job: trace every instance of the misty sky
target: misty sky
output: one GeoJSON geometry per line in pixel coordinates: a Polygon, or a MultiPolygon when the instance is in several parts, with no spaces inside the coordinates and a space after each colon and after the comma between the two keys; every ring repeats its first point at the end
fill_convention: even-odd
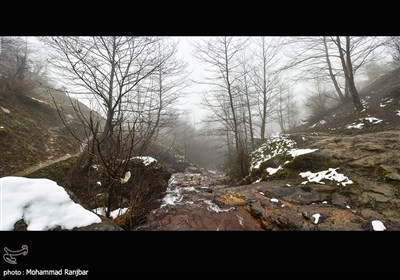
{"type": "MultiPolygon", "coordinates": [[[[203,68],[207,66],[198,61],[193,55],[193,47],[192,45],[211,37],[199,37],[187,36],[185,37],[171,37],[173,40],[178,41],[178,57],[188,63],[188,71],[190,73],[190,78],[192,81],[191,85],[185,89],[185,96],[180,99],[180,103],[178,104],[178,108],[185,111],[188,115],[184,118],[192,124],[198,124],[201,120],[207,111],[204,107],[203,109],[200,104],[203,97],[209,88],[209,85],[200,84],[204,77],[210,74],[203,68]]],[[[296,82],[293,91],[297,101],[300,106],[312,84],[310,83],[300,82],[296,82]]],[[[35,37],[29,37],[28,40],[39,49],[42,54],[46,55],[47,50],[43,46],[35,37]]],[[[56,81],[56,86],[60,88],[62,84],[60,81],[56,81]]],[[[87,105],[89,102],[82,101],[87,105]]]]}

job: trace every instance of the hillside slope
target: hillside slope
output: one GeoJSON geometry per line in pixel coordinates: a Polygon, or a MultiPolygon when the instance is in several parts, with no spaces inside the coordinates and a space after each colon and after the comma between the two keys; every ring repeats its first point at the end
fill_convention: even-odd
{"type": "MultiPolygon", "coordinates": [[[[59,116],[55,105],[51,97],[52,94],[57,103],[63,106],[69,126],[79,135],[83,135],[83,126],[79,121],[66,94],[60,91],[54,90],[50,90],[44,87],[38,87],[28,94],[24,92],[0,92],[0,177],[8,175],[15,175],[27,168],[34,166],[47,161],[54,161],[62,157],[66,158],[79,152],[80,148],[79,142],[70,134],[63,124],[59,116]]],[[[82,104],[82,111],[89,114],[90,110],[82,104]]]]}
{"type": "Polygon", "coordinates": [[[398,68],[381,76],[360,91],[360,97],[365,110],[359,114],[354,113],[354,105],[350,102],[344,105],[342,104],[335,108],[328,110],[323,118],[317,119],[313,119],[309,122],[293,129],[288,133],[303,132],[325,132],[334,134],[338,133],[349,134],[359,134],[396,129],[400,129],[400,68],[398,68]]]}
{"type": "Polygon", "coordinates": [[[224,188],[214,192],[219,205],[234,207],[248,204],[248,211],[259,220],[264,230],[400,230],[400,146],[400,68],[381,76],[361,91],[361,99],[366,109],[359,114],[355,113],[352,104],[341,105],[328,111],[323,118],[314,120],[293,130],[287,135],[272,137],[252,155],[252,169],[249,176],[243,180],[244,185],[224,188]]]}

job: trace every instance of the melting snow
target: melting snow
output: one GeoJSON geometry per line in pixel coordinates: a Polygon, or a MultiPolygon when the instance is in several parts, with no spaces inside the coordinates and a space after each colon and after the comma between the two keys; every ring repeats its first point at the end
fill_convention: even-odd
{"type": "Polygon", "coordinates": [[[259,148],[251,154],[252,158],[252,162],[251,165],[250,170],[254,169],[258,169],[262,163],[280,154],[284,153],[295,146],[296,142],[290,139],[283,135],[281,136],[280,135],[269,137],[266,143],[265,143],[259,148]]]}
{"type": "Polygon", "coordinates": [[[359,119],[360,123],[354,123],[346,126],[347,129],[353,129],[351,128],[362,129],[364,125],[364,123],[362,122],[367,121],[373,124],[377,124],[382,122],[383,120],[373,117],[368,117],[364,118],[361,118],[359,119]]]}
{"type": "Polygon", "coordinates": [[[183,189],[186,191],[196,191],[195,187],[191,186],[193,187],[184,187],[183,189]]]}
{"type": "Polygon", "coordinates": [[[238,217],[239,223],[243,228],[244,224],[243,222],[245,220],[240,216],[237,214],[235,215],[238,217]]]}
{"type": "Polygon", "coordinates": [[[357,123],[359,124],[354,123],[350,125],[345,126],[347,127],[345,128],[350,129],[354,128],[357,129],[362,129],[364,125],[364,123],[357,123]]]}
{"type": "Polygon", "coordinates": [[[101,219],[97,215],[71,200],[69,196],[65,190],[55,182],[47,179],[35,179],[20,177],[5,177],[0,178],[1,196],[1,210],[0,214],[1,220],[0,230],[13,230],[15,222],[22,219],[28,224],[27,230],[48,230],[59,226],[63,229],[72,229],[76,227],[81,227],[96,223],[100,223],[101,219]]]}
{"type": "Polygon", "coordinates": [[[273,168],[269,167],[266,169],[270,176],[271,175],[275,174],[275,173],[279,170],[283,168],[280,166],[277,168],[273,168]]]}
{"type": "Polygon", "coordinates": [[[309,127],[311,130],[311,128],[315,128],[317,126],[326,124],[326,121],[324,120],[322,120],[309,127]]]}
{"type": "Polygon", "coordinates": [[[321,216],[319,213],[317,213],[311,216],[314,217],[314,224],[318,224],[319,220],[321,216]]]}
{"type": "Polygon", "coordinates": [[[8,114],[12,112],[8,109],[0,106],[0,107],[4,112],[8,114]]]}
{"type": "MultiPolygon", "coordinates": [[[[126,213],[128,209],[129,208],[119,208],[110,212],[110,217],[113,219],[117,218],[117,217],[122,215],[126,213]]],[[[93,212],[100,215],[106,216],[106,208],[104,207],[101,207],[93,209],[93,212]]]]}
{"type": "Polygon", "coordinates": [[[367,121],[368,121],[373,124],[377,124],[383,121],[383,120],[373,117],[367,117],[363,119],[367,121]]]}
{"type": "Polygon", "coordinates": [[[211,212],[219,213],[222,212],[227,212],[232,211],[236,208],[232,207],[225,209],[220,208],[220,207],[212,202],[210,201],[212,200],[204,200],[204,202],[208,205],[207,209],[211,212]]]}
{"type": "Polygon", "coordinates": [[[40,100],[33,97],[29,97],[32,99],[40,103],[45,103],[45,101],[40,100]]]}
{"type": "Polygon", "coordinates": [[[138,157],[133,157],[130,159],[137,159],[141,160],[144,164],[146,166],[147,166],[154,162],[157,162],[157,160],[151,157],[147,156],[136,156],[138,157]]]}
{"type": "Polygon", "coordinates": [[[296,157],[302,155],[314,152],[318,150],[319,149],[293,149],[287,152],[287,153],[291,155],[292,157],[296,157]]]}
{"type": "Polygon", "coordinates": [[[376,231],[382,231],[386,230],[386,228],[382,222],[378,220],[375,220],[371,222],[373,227],[373,230],[376,231]]]}
{"type": "Polygon", "coordinates": [[[325,179],[338,182],[342,184],[342,186],[346,186],[348,184],[353,184],[353,183],[348,177],[336,172],[336,169],[339,169],[337,168],[329,168],[329,170],[322,171],[315,173],[309,171],[307,172],[303,172],[299,174],[302,178],[307,177],[307,178],[309,182],[313,182],[321,184],[326,184],[323,182],[320,181],[324,179],[325,179]]]}
{"type": "Polygon", "coordinates": [[[271,198],[270,200],[271,202],[275,202],[275,203],[279,202],[279,200],[275,198],[271,198]]]}

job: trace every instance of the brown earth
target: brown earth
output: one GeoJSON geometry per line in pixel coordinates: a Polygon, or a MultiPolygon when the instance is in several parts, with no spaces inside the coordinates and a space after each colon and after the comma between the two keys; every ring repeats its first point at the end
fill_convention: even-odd
{"type": "MultiPolygon", "coordinates": [[[[51,96],[53,96],[57,104],[62,106],[69,126],[78,135],[83,135],[83,126],[79,121],[66,94],[60,91],[48,89],[44,87],[38,87],[28,93],[0,92],[0,177],[19,174],[24,175],[62,159],[68,158],[68,155],[74,155],[80,152],[79,142],[73,137],[65,127],[60,118],[51,96]]],[[[91,111],[81,103],[81,107],[84,113],[88,113],[91,111]]]]}

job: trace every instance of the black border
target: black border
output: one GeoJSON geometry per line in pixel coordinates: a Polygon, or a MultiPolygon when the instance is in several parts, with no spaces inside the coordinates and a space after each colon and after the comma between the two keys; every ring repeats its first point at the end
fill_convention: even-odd
{"type": "Polygon", "coordinates": [[[280,36],[353,35],[399,35],[398,22],[398,12],[394,4],[381,2],[370,5],[366,3],[336,2],[299,1],[295,2],[285,1],[277,2],[253,1],[237,2],[204,1],[200,2],[144,1],[127,2],[119,1],[101,3],[97,2],[91,3],[73,2],[52,4],[48,3],[40,3],[36,2],[15,3],[15,7],[11,1],[3,12],[9,15],[0,17],[0,34],[5,35],[32,36],[67,35],[133,35],[164,36],[280,36]]]}
{"type": "MultiPolygon", "coordinates": [[[[36,269],[89,269],[89,275],[77,278],[71,277],[55,277],[71,279],[117,279],[158,278],[162,279],[223,278],[235,278],[246,279],[253,278],[274,279],[278,278],[337,279],[347,278],[366,279],[376,279],[397,278],[399,274],[397,254],[400,250],[400,245],[397,232],[0,232],[0,248],[3,254],[4,246],[17,251],[24,244],[29,246],[29,255],[18,257],[18,265],[10,265],[1,260],[2,276],[5,269],[16,269],[23,270],[27,268],[36,269]]],[[[31,276],[26,279],[36,279],[31,276]]]]}
{"type": "MultiPolygon", "coordinates": [[[[70,277],[66,279],[165,278],[212,278],[247,279],[251,278],[274,279],[282,278],[333,279],[344,278],[373,279],[394,278],[400,275],[397,255],[400,250],[400,244],[397,232],[225,232],[0,232],[0,249],[3,254],[3,248],[17,249],[24,244],[29,245],[29,255],[19,258],[19,263],[15,268],[0,259],[2,274],[4,269],[17,269],[86,268],[90,270],[89,277],[70,277]]],[[[349,4],[337,2],[324,3],[300,2],[296,3],[284,2],[279,5],[275,3],[249,2],[244,3],[180,3],[173,5],[169,2],[159,3],[149,3],[150,7],[143,7],[135,3],[134,9],[126,3],[108,3],[101,11],[99,3],[86,6],[81,3],[62,3],[51,7],[49,3],[40,6],[36,3],[17,3],[17,7],[2,7],[3,13],[10,15],[0,17],[1,35],[27,36],[50,35],[147,35],[170,36],[209,36],[224,35],[245,36],[350,35],[399,35],[398,22],[398,10],[391,4],[378,3],[370,6],[366,3],[350,9],[349,4]]]]}

